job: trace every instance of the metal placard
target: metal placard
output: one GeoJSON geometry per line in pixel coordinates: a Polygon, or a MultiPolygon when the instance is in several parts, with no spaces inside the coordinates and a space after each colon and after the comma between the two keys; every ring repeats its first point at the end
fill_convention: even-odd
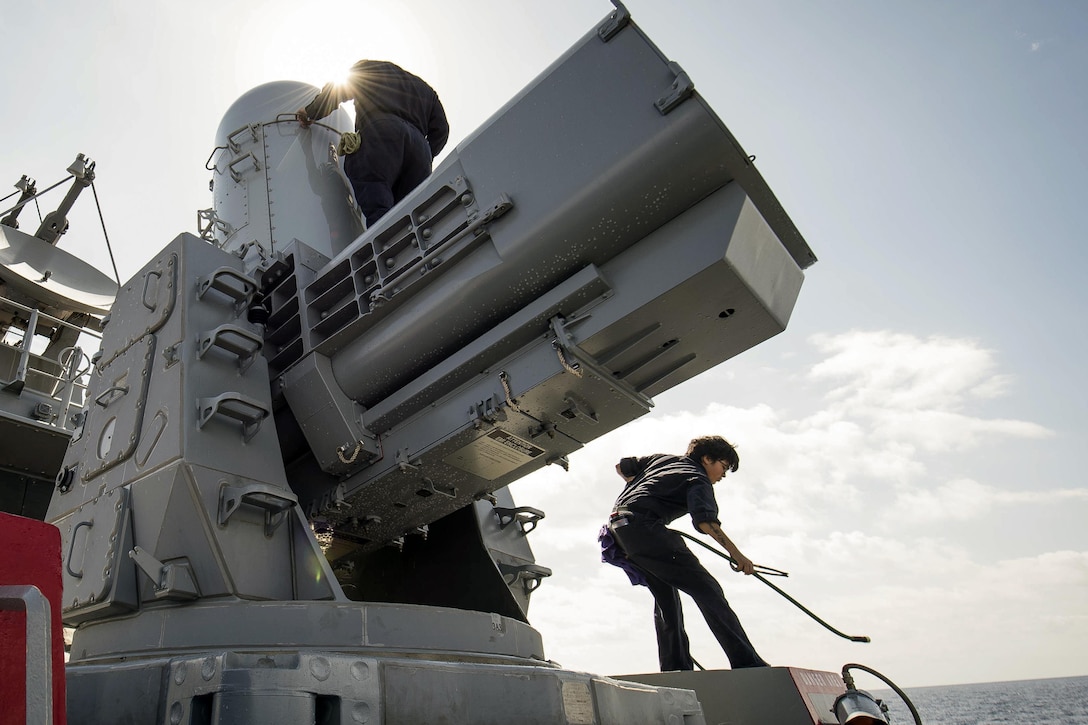
{"type": "Polygon", "coordinates": [[[487,480],[494,480],[526,464],[546,452],[543,448],[506,431],[496,428],[446,457],[442,462],[487,480]]]}

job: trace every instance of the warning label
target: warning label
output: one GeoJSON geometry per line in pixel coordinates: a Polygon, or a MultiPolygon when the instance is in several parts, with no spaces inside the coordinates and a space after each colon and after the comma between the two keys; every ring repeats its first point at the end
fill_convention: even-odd
{"type": "Polygon", "coordinates": [[[522,466],[543,454],[545,450],[526,440],[500,429],[495,429],[444,458],[445,463],[487,480],[494,480],[522,466]]]}
{"type": "Polygon", "coordinates": [[[596,722],[592,698],[587,684],[582,682],[564,681],[562,685],[562,693],[564,713],[566,717],[566,722],[570,725],[591,725],[596,722]]]}

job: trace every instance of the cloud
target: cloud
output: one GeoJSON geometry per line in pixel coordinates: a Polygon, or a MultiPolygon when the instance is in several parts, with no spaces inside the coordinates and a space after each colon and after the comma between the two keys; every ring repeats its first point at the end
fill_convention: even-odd
{"type": "Polygon", "coordinates": [[[983,484],[971,479],[956,479],[931,488],[912,487],[898,493],[894,507],[897,517],[917,523],[930,523],[942,521],[964,521],[981,518],[998,506],[1012,506],[1026,504],[1051,504],[1060,505],[1064,503],[1088,502],[1088,489],[1059,489],[1044,491],[1005,491],[983,484]]]}
{"type": "Polygon", "coordinates": [[[1005,392],[1011,378],[996,373],[996,364],[991,351],[981,348],[974,341],[935,336],[925,339],[907,334],[884,331],[855,331],[836,335],[814,335],[809,342],[828,357],[813,367],[808,375],[812,380],[840,383],[829,395],[829,399],[851,407],[864,409],[870,406],[897,409],[916,409],[936,406],[958,408],[969,398],[983,399],[997,397],[1005,392]]]}
{"type": "Polygon", "coordinates": [[[924,338],[886,331],[854,331],[842,334],[813,336],[809,341],[827,357],[809,370],[809,381],[833,386],[825,395],[826,406],[821,418],[852,419],[870,429],[877,439],[897,440],[913,447],[929,451],[961,450],[975,446],[992,435],[1042,439],[1052,432],[1036,423],[1003,419],[983,419],[963,412],[971,403],[1005,396],[1013,379],[998,372],[993,352],[979,346],[976,341],[935,336],[924,338]]]}
{"type": "MultiPolygon", "coordinates": [[[[870,634],[876,644],[867,649],[839,640],[755,580],[735,575],[709,553],[696,552],[722,584],[761,653],[772,662],[836,670],[846,661],[863,661],[913,685],[1079,674],[1079,642],[1088,632],[1088,552],[1025,552],[1024,558],[1001,560],[968,537],[995,514],[1031,504],[1043,521],[1049,513],[1088,506],[1088,489],[1016,490],[991,477],[993,457],[1015,439],[1025,446],[1055,434],[1042,425],[1009,417],[981,417],[974,408],[995,409],[1016,383],[1000,371],[994,353],[973,340],[878,331],[855,331],[812,337],[809,344],[821,356],[804,375],[780,378],[775,399],[790,405],[706,403],[699,408],[659,411],[593,442],[572,456],[570,473],[551,468],[516,484],[518,502],[546,509],[548,517],[530,539],[539,561],[556,572],[534,596],[531,620],[543,633],[548,655],[572,668],[609,674],[655,669],[656,656],[648,592],[629,586],[621,572],[600,563],[595,536],[622,484],[612,468],[621,456],[684,449],[690,436],[720,432],[738,444],[742,467],[716,487],[724,528],[745,553],[759,562],[791,571],[791,577],[778,584],[832,625],[850,634],[870,634]]],[[[690,601],[688,622],[696,658],[713,668],[727,664],[690,601]]],[[[672,527],[690,532],[690,521],[680,519],[672,527]]]]}
{"type": "Polygon", "coordinates": [[[1027,41],[1029,53],[1035,53],[1041,50],[1045,45],[1049,45],[1051,41],[1047,40],[1033,39],[1029,40],[1029,35],[1022,31],[1017,31],[1014,36],[1021,41],[1027,41]]]}

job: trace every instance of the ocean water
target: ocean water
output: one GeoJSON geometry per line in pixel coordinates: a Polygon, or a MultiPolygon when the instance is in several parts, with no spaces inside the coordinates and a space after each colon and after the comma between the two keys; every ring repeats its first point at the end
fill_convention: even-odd
{"type": "MultiPolygon", "coordinates": [[[[1088,677],[1077,677],[928,687],[903,688],[926,725],[1088,725],[1088,677]]],[[[912,725],[914,720],[906,706],[892,690],[872,689],[870,694],[883,700],[888,706],[892,725],[912,725]]]]}

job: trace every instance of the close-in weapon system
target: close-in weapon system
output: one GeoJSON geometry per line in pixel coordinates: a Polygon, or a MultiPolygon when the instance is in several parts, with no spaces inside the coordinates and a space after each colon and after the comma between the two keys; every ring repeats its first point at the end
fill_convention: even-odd
{"type": "MultiPolygon", "coordinates": [[[[88,723],[704,722],[693,691],[568,671],[549,661],[527,616],[531,594],[552,572],[533,558],[527,539],[545,512],[513,502],[506,485],[546,465],[566,466],[571,452],[650,411],[654,396],[783,331],[814,256],[742,148],[699,94],[683,69],[663,56],[618,3],[615,11],[449,154],[429,178],[371,228],[364,230],[334,149],[351,122],[343,110],[304,130],[293,117],[317,89],[291,81],[263,85],[242,96],[226,113],[209,159],[214,204],[198,214],[199,232],[179,235],[120,287],[54,246],[66,223],[63,206],[34,237],[17,230],[11,214],[0,225],[6,330],[23,333],[20,344],[0,346],[4,434],[22,442],[4,456],[4,487],[22,484],[19,514],[44,515],[61,531],[64,623],[76,627],[66,676],[70,719],[88,723]],[[102,335],[91,365],[75,345],[83,331],[102,335]],[[21,453],[45,440],[55,455],[45,464],[21,453]],[[42,335],[50,340],[44,353],[31,352],[42,335]]],[[[19,209],[37,194],[25,181],[19,209]]]]}

